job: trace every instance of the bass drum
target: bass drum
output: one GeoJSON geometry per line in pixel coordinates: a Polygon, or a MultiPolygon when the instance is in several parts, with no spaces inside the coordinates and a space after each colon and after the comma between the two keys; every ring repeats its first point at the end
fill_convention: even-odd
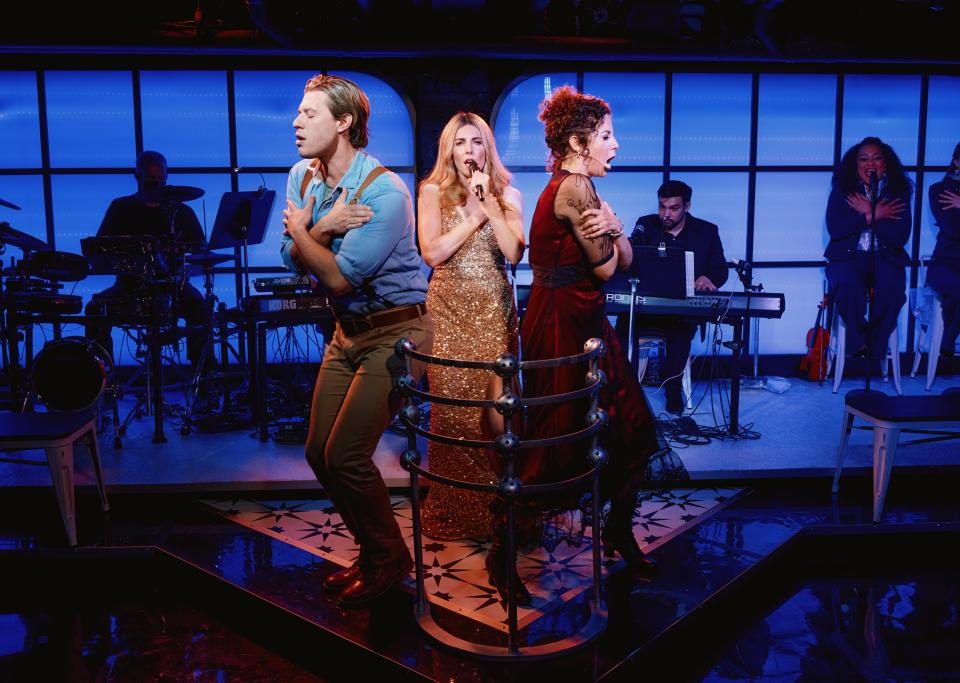
{"type": "Polygon", "coordinates": [[[34,391],[49,409],[64,411],[85,410],[96,404],[106,387],[108,377],[113,371],[113,361],[109,353],[96,340],[80,337],[68,337],[47,342],[34,359],[31,372],[31,380],[34,391]]]}

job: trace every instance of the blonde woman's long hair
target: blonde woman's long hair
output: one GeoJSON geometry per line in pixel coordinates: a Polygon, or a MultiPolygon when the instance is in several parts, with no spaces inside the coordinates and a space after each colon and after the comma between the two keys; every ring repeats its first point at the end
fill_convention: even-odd
{"type": "Polygon", "coordinates": [[[497,153],[494,137],[487,123],[479,116],[473,113],[459,112],[452,117],[445,126],[440,136],[436,163],[429,175],[420,184],[433,183],[439,187],[441,207],[465,205],[467,198],[467,191],[461,182],[453,160],[454,143],[459,129],[467,125],[473,125],[479,130],[485,154],[485,164],[481,171],[490,175],[490,193],[495,197],[505,211],[508,207],[502,197],[504,188],[510,184],[513,175],[503,166],[497,153]]]}

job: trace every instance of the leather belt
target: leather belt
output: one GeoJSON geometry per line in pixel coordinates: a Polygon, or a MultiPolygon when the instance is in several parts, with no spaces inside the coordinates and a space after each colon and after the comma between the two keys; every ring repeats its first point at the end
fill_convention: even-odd
{"type": "Polygon", "coordinates": [[[425,303],[399,307],[362,316],[347,318],[340,318],[339,323],[344,336],[350,337],[381,327],[423,317],[428,311],[425,303]]]}

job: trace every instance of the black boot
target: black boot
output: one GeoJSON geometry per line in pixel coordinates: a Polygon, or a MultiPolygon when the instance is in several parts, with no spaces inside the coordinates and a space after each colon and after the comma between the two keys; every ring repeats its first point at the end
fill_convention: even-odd
{"type": "Polygon", "coordinates": [[[639,547],[632,528],[632,520],[637,493],[633,491],[631,495],[622,495],[612,501],[611,509],[604,527],[601,533],[601,537],[605,558],[612,559],[616,551],[620,553],[630,570],[639,573],[650,574],[656,572],[656,565],[654,561],[645,555],[639,547]]]}
{"type": "Polygon", "coordinates": [[[514,576],[515,593],[514,593],[516,605],[528,606],[532,604],[532,596],[523,584],[516,570],[515,562],[511,562],[507,555],[505,546],[496,540],[487,555],[485,562],[490,585],[497,589],[501,599],[504,603],[508,603],[509,585],[508,565],[514,576]]]}

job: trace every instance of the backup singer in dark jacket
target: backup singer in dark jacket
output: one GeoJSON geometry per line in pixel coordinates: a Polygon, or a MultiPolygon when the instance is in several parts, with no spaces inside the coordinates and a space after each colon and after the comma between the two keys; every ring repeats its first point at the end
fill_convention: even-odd
{"type": "Polygon", "coordinates": [[[826,213],[826,223],[830,239],[824,254],[828,261],[825,271],[837,310],[847,328],[847,347],[855,355],[884,356],[889,337],[896,325],[899,312],[905,302],[905,266],[908,260],[904,247],[911,233],[910,203],[911,183],[904,173],[901,162],[891,147],[875,137],[868,137],[847,151],[834,175],[826,213]],[[869,323],[870,349],[866,348],[868,283],[873,273],[874,288],[873,306],[869,323]],[[876,229],[871,232],[871,176],[877,179],[876,229]],[[870,254],[872,232],[875,237],[875,258],[870,254]]]}
{"type": "Polygon", "coordinates": [[[960,143],[955,148],[950,168],[943,180],[931,186],[929,192],[929,204],[939,230],[932,260],[928,269],[926,282],[935,290],[941,299],[944,319],[944,331],[940,352],[944,356],[953,356],[956,338],[960,332],[960,143]]]}

